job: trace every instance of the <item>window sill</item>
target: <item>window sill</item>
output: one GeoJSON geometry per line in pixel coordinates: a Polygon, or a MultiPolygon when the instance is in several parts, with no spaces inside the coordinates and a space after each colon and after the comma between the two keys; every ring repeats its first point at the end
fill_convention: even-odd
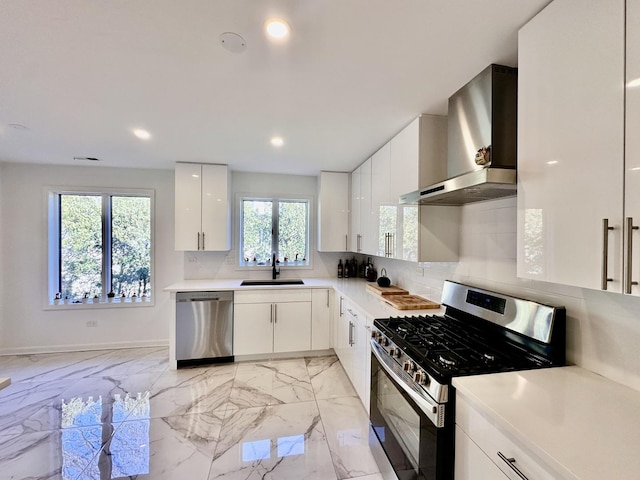
{"type": "Polygon", "coordinates": [[[92,310],[109,308],[108,309],[114,308],[117,309],[129,308],[152,307],[156,305],[152,298],[150,301],[126,302],[123,303],[119,301],[109,302],[101,302],[97,304],[91,303],[70,303],[66,304],[62,303],[57,305],[49,303],[44,305],[43,310],[47,310],[51,311],[56,310],[92,310]]]}

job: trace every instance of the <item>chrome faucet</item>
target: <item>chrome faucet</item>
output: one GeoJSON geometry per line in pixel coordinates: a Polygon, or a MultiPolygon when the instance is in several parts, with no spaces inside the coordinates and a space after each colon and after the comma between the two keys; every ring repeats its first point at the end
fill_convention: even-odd
{"type": "Polygon", "coordinates": [[[275,280],[280,273],[280,269],[276,269],[276,255],[277,254],[273,253],[272,258],[272,279],[275,280]]]}

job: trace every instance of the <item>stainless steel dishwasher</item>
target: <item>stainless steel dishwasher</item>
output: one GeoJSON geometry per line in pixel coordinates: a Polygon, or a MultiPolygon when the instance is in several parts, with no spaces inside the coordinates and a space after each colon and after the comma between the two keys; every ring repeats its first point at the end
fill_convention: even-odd
{"type": "Polygon", "coordinates": [[[176,358],[179,366],[213,362],[230,362],[234,361],[233,352],[233,291],[222,291],[220,292],[180,292],[176,294],[176,358]]]}

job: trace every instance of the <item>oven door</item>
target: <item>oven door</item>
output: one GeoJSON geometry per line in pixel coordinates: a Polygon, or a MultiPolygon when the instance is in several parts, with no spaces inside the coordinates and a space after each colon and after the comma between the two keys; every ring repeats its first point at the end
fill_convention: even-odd
{"type": "Polygon", "coordinates": [[[444,414],[445,405],[436,403],[424,390],[408,381],[411,377],[372,339],[371,373],[370,420],[372,429],[379,441],[396,475],[399,480],[449,480],[453,478],[453,464],[454,460],[452,426],[444,414]]]}

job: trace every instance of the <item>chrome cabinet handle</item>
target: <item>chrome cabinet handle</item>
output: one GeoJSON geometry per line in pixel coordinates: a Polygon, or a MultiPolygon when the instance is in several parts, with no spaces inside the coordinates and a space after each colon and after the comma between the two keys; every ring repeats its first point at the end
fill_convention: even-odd
{"type": "Polygon", "coordinates": [[[205,250],[205,234],[206,233],[202,232],[202,250],[205,250]]]}
{"type": "Polygon", "coordinates": [[[270,323],[273,323],[273,310],[274,304],[271,304],[270,309],[270,323]]]}
{"type": "Polygon", "coordinates": [[[614,280],[608,277],[608,243],[609,231],[615,228],[609,226],[609,220],[605,218],[603,221],[603,253],[602,269],[601,290],[608,290],[608,282],[612,282],[614,280]]]}
{"type": "Polygon", "coordinates": [[[277,304],[272,305],[274,306],[274,323],[277,323],[277,304]]]}
{"type": "Polygon", "coordinates": [[[498,457],[504,461],[520,478],[524,480],[528,480],[528,479],[518,468],[515,464],[516,462],[515,458],[512,457],[508,458],[503,454],[499,451],[497,453],[498,457]]]}
{"type": "Polygon", "coordinates": [[[348,247],[348,235],[345,235],[345,252],[348,252],[349,248],[348,247]]]}
{"type": "Polygon", "coordinates": [[[626,254],[626,264],[625,287],[625,293],[630,294],[632,293],[632,285],[638,285],[638,282],[632,280],[632,268],[633,234],[633,230],[638,230],[639,227],[633,225],[633,217],[626,217],[626,233],[627,237],[626,254]]]}
{"type": "Polygon", "coordinates": [[[200,232],[198,232],[197,235],[197,250],[200,250],[200,232]]]}
{"type": "Polygon", "coordinates": [[[357,252],[360,252],[361,250],[361,244],[362,236],[363,235],[359,234],[357,236],[357,243],[356,248],[357,252]]]}
{"type": "Polygon", "coordinates": [[[344,314],[343,307],[343,303],[344,297],[341,296],[340,298],[339,309],[339,314],[341,318],[344,314]]]}
{"type": "Polygon", "coordinates": [[[350,320],[349,322],[349,345],[352,346],[354,345],[353,338],[353,325],[354,325],[350,320]]]}
{"type": "Polygon", "coordinates": [[[327,308],[331,307],[330,306],[330,292],[331,291],[327,290],[327,308]]]}

